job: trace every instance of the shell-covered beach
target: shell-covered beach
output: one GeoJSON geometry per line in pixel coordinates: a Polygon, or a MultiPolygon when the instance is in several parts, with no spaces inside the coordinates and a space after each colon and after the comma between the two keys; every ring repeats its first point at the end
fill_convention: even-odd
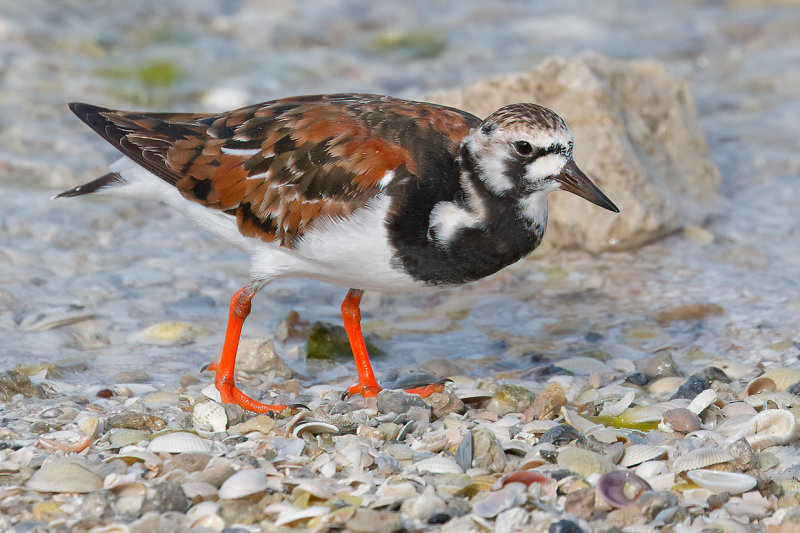
{"type": "Polygon", "coordinates": [[[800,527],[797,412],[800,407],[800,216],[800,151],[800,9],[792,2],[525,2],[414,2],[403,5],[365,2],[106,2],[33,0],[0,4],[0,528],[6,531],[648,531],[792,531],[800,527]],[[340,92],[371,92],[462,106],[482,116],[504,98],[534,98],[564,115],[576,133],[575,159],[621,208],[618,216],[572,199],[556,198],[545,245],[531,257],[479,282],[449,291],[396,295],[365,293],[362,322],[379,379],[388,389],[420,371],[445,381],[444,391],[424,399],[387,389],[376,399],[340,398],[356,375],[340,326],[339,305],[346,289],[303,280],[278,281],[257,295],[240,350],[237,382],[260,401],[305,405],[272,418],[219,403],[212,376],[199,370],[220,355],[230,296],[248,280],[248,259],[161,205],[132,200],[90,198],[50,200],[53,195],[103,174],[118,154],[71,115],[65,104],[74,100],[132,110],[218,111],[289,95],[340,92]]]}

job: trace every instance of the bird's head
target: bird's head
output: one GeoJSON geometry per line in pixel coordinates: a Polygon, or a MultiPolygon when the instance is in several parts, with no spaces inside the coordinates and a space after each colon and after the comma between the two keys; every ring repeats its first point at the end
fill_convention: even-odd
{"type": "Polygon", "coordinates": [[[544,107],[529,102],[504,106],[488,117],[465,138],[463,148],[472,160],[478,176],[492,193],[499,195],[510,195],[532,203],[546,202],[547,193],[560,189],[571,192],[597,205],[614,212],[620,211],[591,181],[577,166],[572,158],[573,144],[573,135],[564,120],[554,112],[544,107]]]}

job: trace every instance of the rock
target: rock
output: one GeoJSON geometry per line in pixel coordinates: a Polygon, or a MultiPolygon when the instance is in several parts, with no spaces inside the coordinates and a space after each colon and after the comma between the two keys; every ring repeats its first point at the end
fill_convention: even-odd
{"type": "Polygon", "coordinates": [[[7,401],[11,401],[14,395],[20,394],[26,397],[30,397],[45,398],[45,392],[41,385],[33,384],[30,379],[25,373],[15,370],[10,370],[0,374],[0,400],[7,401]]]}
{"type": "Polygon", "coordinates": [[[559,424],[544,432],[539,440],[539,444],[547,443],[551,443],[557,446],[562,446],[578,438],[579,434],[575,428],[566,424],[559,424]]]}
{"type": "Polygon", "coordinates": [[[207,333],[204,329],[198,326],[187,322],[177,321],[169,321],[155,324],[146,328],[133,336],[131,340],[142,343],[168,346],[189,344],[195,342],[196,338],[201,335],[207,333]]]}
{"type": "Polygon", "coordinates": [[[463,401],[453,394],[447,391],[432,393],[423,400],[432,409],[433,415],[437,418],[441,418],[449,414],[456,413],[463,413],[465,408],[463,401]]]}
{"type": "Polygon", "coordinates": [[[396,390],[384,389],[378,393],[377,400],[377,407],[378,411],[384,414],[392,412],[399,414],[408,412],[409,408],[413,406],[421,407],[427,409],[428,407],[424,400],[419,396],[415,394],[411,394],[407,393],[402,390],[396,390]]]}
{"type": "Polygon", "coordinates": [[[623,214],[618,216],[587,206],[584,200],[569,194],[552,194],[547,234],[541,250],[579,247],[592,251],[617,248],[633,248],[689,224],[700,224],[709,213],[721,181],[720,173],[710,158],[708,144],[698,124],[694,102],[686,84],[669,76],[663,66],[653,61],[612,59],[598,54],[586,54],[572,59],[548,58],[531,71],[483,80],[472,85],[430,95],[427,100],[467,110],[482,118],[504,105],[519,102],[534,102],[551,108],[566,120],[575,135],[575,161],[620,208],[623,214]]]}
{"type": "Polygon", "coordinates": [[[264,414],[260,414],[250,418],[241,423],[231,426],[228,430],[229,433],[238,434],[245,434],[254,431],[260,432],[266,435],[270,433],[275,426],[275,420],[269,416],[264,414]]]}
{"type": "MultiPolygon", "coordinates": [[[[341,326],[320,322],[315,322],[312,326],[308,334],[306,351],[308,359],[320,359],[324,360],[339,359],[351,359],[352,353],[347,335],[345,329],[341,326]]],[[[370,356],[379,356],[383,354],[381,350],[371,342],[370,336],[365,336],[365,343],[370,356]]]]}
{"type": "Polygon", "coordinates": [[[530,408],[525,412],[525,420],[542,419],[552,419],[559,416],[561,407],[567,404],[567,399],[565,391],[562,386],[556,383],[550,383],[543,391],[539,393],[530,408]]]}
{"type": "Polygon", "coordinates": [[[137,430],[150,430],[157,431],[166,428],[166,422],[160,417],[146,413],[141,412],[125,411],[109,418],[107,424],[109,428],[125,428],[137,430]]]}
{"type": "Polygon", "coordinates": [[[591,487],[584,487],[567,493],[564,505],[565,511],[581,518],[588,519],[591,515],[595,506],[595,490],[591,487]]]}
{"type": "Polygon", "coordinates": [[[240,343],[237,353],[237,357],[236,361],[237,369],[255,373],[260,373],[273,372],[277,378],[287,379],[292,376],[292,370],[276,353],[273,341],[268,339],[243,339],[240,343]]]}
{"type": "Polygon", "coordinates": [[[636,365],[640,372],[651,380],[664,377],[668,377],[678,375],[678,371],[676,363],[669,353],[661,352],[649,357],[645,358],[639,361],[636,365]]]}
{"type": "Polygon", "coordinates": [[[497,389],[485,409],[494,412],[501,416],[507,414],[514,412],[521,412],[530,407],[534,400],[534,396],[526,389],[520,386],[514,385],[500,385],[497,389]]]}
{"type": "Polygon", "coordinates": [[[506,464],[506,458],[503,450],[493,433],[487,429],[482,427],[472,430],[473,442],[473,452],[472,467],[484,469],[494,473],[502,472],[505,468],[506,464]]]}

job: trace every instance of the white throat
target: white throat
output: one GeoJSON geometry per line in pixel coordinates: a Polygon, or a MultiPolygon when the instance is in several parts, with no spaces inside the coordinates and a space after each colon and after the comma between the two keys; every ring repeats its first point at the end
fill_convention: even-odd
{"type": "Polygon", "coordinates": [[[546,226],[548,211],[548,196],[550,191],[540,190],[532,193],[519,200],[519,212],[520,216],[532,225],[537,225],[542,227],[546,226]]]}

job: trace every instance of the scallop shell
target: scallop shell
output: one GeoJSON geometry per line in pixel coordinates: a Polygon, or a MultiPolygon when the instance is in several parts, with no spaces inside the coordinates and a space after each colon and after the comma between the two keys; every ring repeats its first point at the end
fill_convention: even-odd
{"type": "Polygon", "coordinates": [[[717,399],[717,393],[711,389],[706,389],[697,395],[686,408],[698,415],[709,406],[717,399]]]}
{"type": "Polygon", "coordinates": [[[733,461],[734,457],[730,453],[723,449],[709,446],[704,446],[691,451],[677,458],[673,461],[672,470],[676,473],[698,469],[717,464],[733,461]]]}
{"type": "Polygon", "coordinates": [[[626,448],[623,456],[620,462],[620,466],[628,467],[640,464],[644,462],[660,458],[666,455],[667,451],[662,447],[645,444],[634,444],[626,448]]]}
{"type": "Polygon", "coordinates": [[[194,406],[192,416],[192,422],[195,429],[202,431],[222,432],[226,429],[228,421],[226,411],[222,405],[214,401],[206,401],[208,402],[199,403],[194,406]]]}
{"type": "Polygon", "coordinates": [[[574,447],[565,447],[558,450],[557,462],[558,466],[585,477],[594,473],[604,474],[612,471],[614,467],[610,460],[604,456],[592,451],[574,447]]]}
{"type": "Polygon", "coordinates": [[[211,442],[200,437],[193,433],[179,431],[163,434],[156,437],[149,443],[147,450],[156,453],[188,453],[195,452],[206,453],[211,450],[211,442]]]}
{"type": "Polygon", "coordinates": [[[662,405],[642,405],[625,410],[619,417],[620,420],[626,423],[635,423],[660,421],[664,414],[669,408],[669,407],[662,405]]]}
{"type": "Polygon", "coordinates": [[[254,469],[248,469],[237,472],[225,480],[221,486],[218,494],[220,499],[235,499],[266,491],[268,484],[267,476],[262,471],[254,469]]]}
{"type": "Polygon", "coordinates": [[[687,477],[696,484],[701,487],[716,493],[726,492],[732,494],[739,494],[753,489],[757,483],[757,479],[750,475],[736,472],[731,472],[712,470],[699,469],[686,472],[687,477]]]}

